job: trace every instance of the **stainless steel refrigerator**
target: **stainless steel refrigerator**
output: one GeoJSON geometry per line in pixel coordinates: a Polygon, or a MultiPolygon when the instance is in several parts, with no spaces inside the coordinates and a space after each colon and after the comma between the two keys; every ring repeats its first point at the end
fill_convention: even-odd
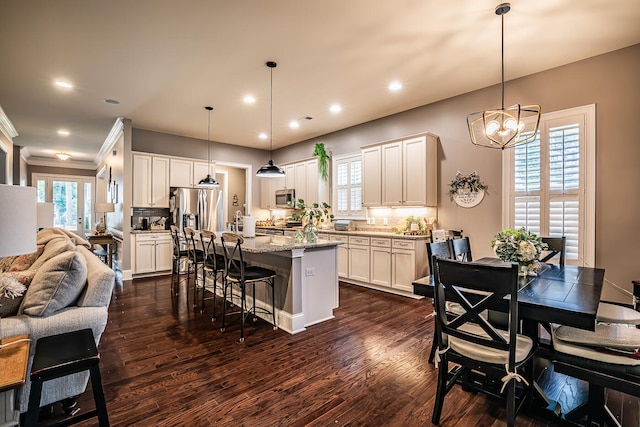
{"type": "Polygon", "coordinates": [[[170,202],[170,210],[172,223],[178,226],[183,233],[185,225],[200,230],[205,230],[216,231],[224,229],[224,225],[222,195],[222,191],[217,189],[207,189],[179,188],[173,187],[169,190],[171,195],[170,202]]]}

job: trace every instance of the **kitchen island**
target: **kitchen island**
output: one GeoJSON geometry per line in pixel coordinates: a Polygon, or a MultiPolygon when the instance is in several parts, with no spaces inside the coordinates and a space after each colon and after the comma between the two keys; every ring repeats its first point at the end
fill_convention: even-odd
{"type": "MultiPolygon", "coordinates": [[[[295,243],[293,237],[269,235],[250,238],[245,237],[242,247],[244,260],[250,264],[275,270],[277,274],[275,285],[275,300],[277,327],[293,334],[304,331],[305,327],[334,318],[333,311],[339,305],[337,258],[337,247],[341,242],[320,239],[315,243],[295,243]]],[[[270,296],[264,287],[258,286],[256,290],[257,306],[261,306],[269,310],[271,306],[270,296]]],[[[216,246],[221,245],[220,238],[222,231],[216,232],[217,239],[216,246]]],[[[219,247],[219,254],[223,253],[219,247]]],[[[248,304],[252,303],[249,299],[248,304]]]]}

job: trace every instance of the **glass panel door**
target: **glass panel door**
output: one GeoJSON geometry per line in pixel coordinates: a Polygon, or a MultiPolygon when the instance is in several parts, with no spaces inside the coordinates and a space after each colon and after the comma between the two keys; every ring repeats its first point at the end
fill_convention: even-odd
{"type": "Polygon", "coordinates": [[[38,202],[52,202],[54,205],[54,227],[58,227],[75,233],[82,236],[91,228],[91,213],[93,194],[93,184],[91,178],[34,175],[34,182],[37,189],[38,202]]]}

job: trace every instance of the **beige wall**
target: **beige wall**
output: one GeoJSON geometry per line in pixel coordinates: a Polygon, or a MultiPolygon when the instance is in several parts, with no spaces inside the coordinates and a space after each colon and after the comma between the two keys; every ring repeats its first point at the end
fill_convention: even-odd
{"type": "MultiPolygon", "coordinates": [[[[633,194],[640,180],[640,121],[635,117],[640,111],[640,44],[627,48],[508,82],[505,91],[505,104],[540,104],[544,113],[589,104],[596,104],[597,151],[596,226],[596,267],[606,268],[606,279],[631,290],[631,280],[640,278],[640,268],[637,259],[640,252],[634,238],[640,234],[640,198],[633,194]]],[[[441,143],[439,149],[439,182],[438,221],[441,228],[463,229],[465,234],[471,237],[473,254],[476,258],[492,255],[489,243],[493,234],[501,228],[502,198],[501,175],[501,151],[471,146],[466,124],[466,117],[469,113],[500,106],[500,86],[491,87],[353,127],[275,151],[273,156],[280,163],[292,161],[309,156],[316,142],[323,142],[335,155],[358,151],[361,145],[400,137],[426,131],[439,135],[441,143]],[[459,208],[447,198],[448,183],[458,171],[468,173],[475,170],[488,186],[488,193],[480,205],[471,209],[459,208]]],[[[604,298],[631,302],[627,297],[609,287],[604,290],[604,298]]]]}

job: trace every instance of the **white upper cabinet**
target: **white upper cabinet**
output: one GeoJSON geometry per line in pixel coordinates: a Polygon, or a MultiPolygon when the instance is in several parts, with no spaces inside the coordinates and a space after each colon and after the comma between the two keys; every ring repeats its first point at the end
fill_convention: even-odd
{"type": "Polygon", "coordinates": [[[189,160],[170,158],[170,187],[193,187],[193,178],[194,162],[189,160]]]}
{"type": "Polygon", "coordinates": [[[193,161],[193,176],[192,181],[194,186],[196,185],[209,174],[215,179],[215,163],[197,162],[193,161]]]}
{"type": "Polygon", "coordinates": [[[363,198],[363,205],[371,207],[380,206],[437,206],[437,136],[430,134],[425,134],[418,136],[369,147],[362,148],[364,181],[363,198]]]}
{"type": "Polygon", "coordinates": [[[132,207],[169,207],[169,158],[137,154],[133,154],[133,183],[134,181],[132,207]]]}

